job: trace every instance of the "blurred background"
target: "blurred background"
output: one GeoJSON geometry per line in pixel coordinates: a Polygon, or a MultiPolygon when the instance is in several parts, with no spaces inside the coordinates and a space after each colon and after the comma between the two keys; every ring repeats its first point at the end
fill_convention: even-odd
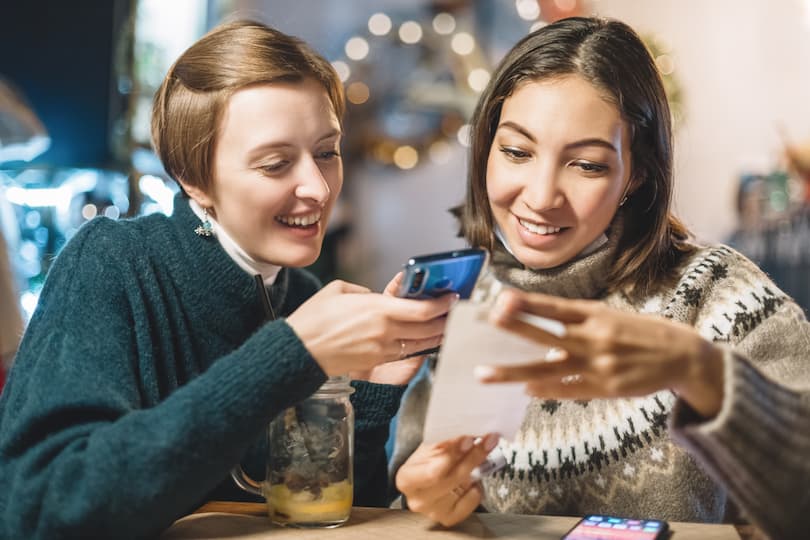
{"type": "Polygon", "coordinates": [[[307,41],[333,62],[345,85],[349,102],[344,149],[346,183],[321,257],[312,269],[325,281],[339,276],[380,290],[410,256],[463,246],[447,209],[461,201],[466,181],[468,119],[494,65],[515,42],[531,30],[565,16],[597,14],[624,20],[642,34],[655,57],[672,101],[676,127],[676,211],[703,241],[729,241],[756,261],[807,308],[810,304],[810,191],[803,186],[810,180],[810,0],[765,2],[656,0],[233,0],[30,0],[2,3],[0,14],[0,259],[5,250],[8,260],[0,263],[0,312],[0,327],[11,328],[11,337],[0,335],[0,359],[33,310],[51,259],[84,222],[100,214],[116,219],[156,212],[171,213],[174,187],[149,148],[149,118],[152,96],[171,63],[186,47],[219,22],[240,17],[256,18],[307,41]]]}

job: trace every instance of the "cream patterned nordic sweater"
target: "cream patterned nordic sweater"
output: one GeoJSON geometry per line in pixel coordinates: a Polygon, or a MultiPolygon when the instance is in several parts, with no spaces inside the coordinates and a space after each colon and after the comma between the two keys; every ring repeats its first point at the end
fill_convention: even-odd
{"type": "MultiPolygon", "coordinates": [[[[799,537],[798,521],[807,522],[810,509],[810,398],[810,327],[801,310],[746,258],[726,246],[702,247],[682,265],[678,282],[639,302],[621,293],[604,294],[604,278],[615,254],[615,237],[595,252],[562,267],[543,271],[527,270],[502,248],[493,253],[490,271],[481,284],[484,296],[501,282],[522,289],[574,298],[598,298],[616,309],[661,315],[694,326],[704,337],[727,346],[725,397],[720,415],[703,424],[672,392],[664,391],[643,398],[582,401],[532,400],[517,439],[499,443],[510,465],[484,481],[486,510],[497,512],[580,515],[590,512],[686,521],[717,522],[734,517],[729,505],[729,491],[750,519],[778,538],[799,537]],[[779,456],[787,472],[775,461],[765,456],[779,456]]],[[[430,376],[420,379],[406,395],[400,415],[392,470],[396,470],[419,443],[430,386],[430,376]]]]}

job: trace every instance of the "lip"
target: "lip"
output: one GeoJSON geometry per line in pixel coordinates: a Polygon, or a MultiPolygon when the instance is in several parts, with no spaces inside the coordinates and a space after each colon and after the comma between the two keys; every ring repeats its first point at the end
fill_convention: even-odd
{"type": "Polygon", "coordinates": [[[519,238],[524,245],[532,249],[547,249],[561,242],[571,229],[571,227],[566,227],[539,222],[532,220],[521,218],[513,214],[514,223],[514,227],[519,238]],[[557,232],[548,234],[540,234],[530,231],[519,221],[521,220],[540,226],[561,229],[557,232]]]}
{"type": "Polygon", "coordinates": [[[524,217],[516,214],[512,214],[516,219],[520,221],[520,220],[525,221],[531,223],[535,225],[555,228],[566,229],[570,227],[564,225],[542,221],[537,221],[539,220],[524,217]]]}

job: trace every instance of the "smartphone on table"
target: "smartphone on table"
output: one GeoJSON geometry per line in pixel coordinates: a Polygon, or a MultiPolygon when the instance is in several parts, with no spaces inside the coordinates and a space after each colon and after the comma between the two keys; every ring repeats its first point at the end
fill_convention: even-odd
{"type": "Polygon", "coordinates": [[[448,293],[457,293],[463,299],[469,298],[474,288],[480,273],[486,261],[486,251],[478,248],[464,249],[419,256],[410,258],[404,266],[404,275],[397,295],[401,297],[426,299],[438,297],[448,293]]]}
{"type": "Polygon", "coordinates": [[[635,519],[599,514],[591,514],[584,517],[567,533],[560,540],[665,540],[668,536],[668,523],[664,521],[651,519],[635,519]]]}

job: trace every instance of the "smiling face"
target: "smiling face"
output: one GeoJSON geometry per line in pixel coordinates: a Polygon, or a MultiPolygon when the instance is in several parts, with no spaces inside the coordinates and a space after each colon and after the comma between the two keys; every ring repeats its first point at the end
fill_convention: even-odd
{"type": "Polygon", "coordinates": [[[298,82],[277,82],[252,86],[236,91],[228,101],[218,130],[213,162],[213,184],[207,191],[184,184],[185,191],[210,213],[242,249],[256,260],[281,266],[300,267],[313,263],[319,255],[329,216],[342,186],[342,163],[339,151],[341,133],[340,124],[325,88],[311,78],[298,82]]]}
{"type": "Polygon", "coordinates": [[[487,161],[486,180],[488,198],[494,220],[501,229],[512,252],[520,262],[531,268],[552,268],[568,262],[602,234],[610,223],[629,184],[631,173],[630,133],[616,106],[605,98],[593,85],[578,76],[573,75],[555,79],[522,83],[504,102],[487,161]]]}

